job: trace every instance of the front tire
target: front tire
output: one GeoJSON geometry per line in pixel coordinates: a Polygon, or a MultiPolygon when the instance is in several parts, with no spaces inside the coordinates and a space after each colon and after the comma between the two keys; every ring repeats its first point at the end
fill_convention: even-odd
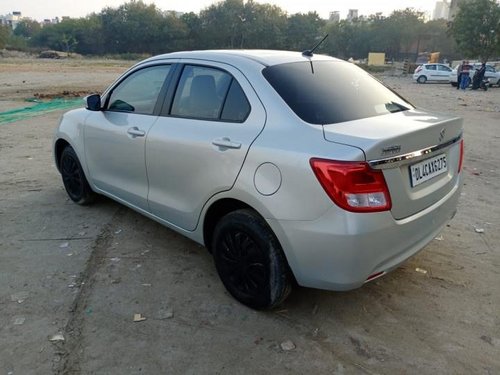
{"type": "Polygon", "coordinates": [[[82,167],[74,150],[71,146],[66,146],[63,151],[60,158],[59,167],[65,189],[71,200],[80,205],[86,205],[92,203],[95,198],[95,194],[91,189],[86,178],[82,167]]]}
{"type": "Polygon", "coordinates": [[[292,279],[288,264],[277,239],[265,221],[257,214],[251,210],[244,209],[231,212],[222,218],[216,226],[213,237],[212,248],[216,268],[220,278],[226,288],[233,297],[240,302],[254,309],[271,309],[284,301],[291,291],[292,279]]]}

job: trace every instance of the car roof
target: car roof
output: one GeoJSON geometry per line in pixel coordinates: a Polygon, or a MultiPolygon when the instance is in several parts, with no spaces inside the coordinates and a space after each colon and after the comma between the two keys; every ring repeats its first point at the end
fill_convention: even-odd
{"type": "Polygon", "coordinates": [[[236,62],[242,59],[256,62],[265,66],[269,66],[286,63],[305,61],[319,61],[323,60],[338,61],[344,61],[328,56],[315,54],[311,57],[306,56],[299,52],[275,50],[252,50],[210,50],[190,51],[176,52],[154,56],[142,62],[170,59],[197,59],[219,61],[229,63],[236,62]]]}

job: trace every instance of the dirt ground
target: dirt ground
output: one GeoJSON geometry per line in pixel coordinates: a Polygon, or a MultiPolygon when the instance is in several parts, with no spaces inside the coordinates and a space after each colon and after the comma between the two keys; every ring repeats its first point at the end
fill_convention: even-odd
{"type": "MultiPolygon", "coordinates": [[[[51,151],[52,136],[62,111],[54,111],[0,126],[0,375],[29,374],[406,374],[500,374],[500,207],[497,196],[500,192],[500,88],[492,88],[486,92],[458,91],[447,84],[414,84],[409,77],[385,76],[380,78],[419,107],[456,114],[465,118],[465,184],[457,216],[435,240],[396,271],[355,291],[341,293],[297,288],[281,308],[270,312],[256,312],[237,303],[227,294],[218,278],[211,258],[206,249],[106,198],[87,208],[69,202],[53,162],[51,151]],[[134,323],[134,314],[140,314],[146,320],[134,323]]],[[[24,98],[101,91],[132,63],[109,61],[32,60],[0,58],[0,112],[25,106],[24,98]]]]}

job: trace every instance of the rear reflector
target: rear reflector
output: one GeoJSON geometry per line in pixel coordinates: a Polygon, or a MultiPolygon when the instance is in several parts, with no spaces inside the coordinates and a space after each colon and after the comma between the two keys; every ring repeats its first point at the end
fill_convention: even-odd
{"type": "Polygon", "coordinates": [[[347,162],[313,158],[310,161],[311,166],[320,183],[330,198],[340,207],[348,211],[355,212],[376,212],[391,210],[391,200],[384,176],[382,171],[371,169],[367,163],[363,162],[347,162]]]}

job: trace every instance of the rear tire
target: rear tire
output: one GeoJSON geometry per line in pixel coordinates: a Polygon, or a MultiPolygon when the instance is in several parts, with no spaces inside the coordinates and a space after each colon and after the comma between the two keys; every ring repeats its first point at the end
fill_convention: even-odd
{"type": "Polygon", "coordinates": [[[59,167],[65,189],[71,200],[80,205],[87,205],[93,202],[95,198],[95,194],[91,189],[86,178],[82,167],[74,150],[71,146],[66,146],[62,153],[60,158],[59,167]]]}
{"type": "Polygon", "coordinates": [[[213,238],[212,246],[215,265],[220,278],[229,293],[238,301],[254,309],[270,309],[282,303],[291,292],[292,284],[292,277],[285,257],[277,239],[265,221],[252,210],[244,209],[231,212],[222,218],[216,226],[213,238]]]}
{"type": "Polygon", "coordinates": [[[419,76],[417,80],[418,83],[422,84],[426,83],[427,79],[426,76],[422,75],[423,76],[419,76]]]}

